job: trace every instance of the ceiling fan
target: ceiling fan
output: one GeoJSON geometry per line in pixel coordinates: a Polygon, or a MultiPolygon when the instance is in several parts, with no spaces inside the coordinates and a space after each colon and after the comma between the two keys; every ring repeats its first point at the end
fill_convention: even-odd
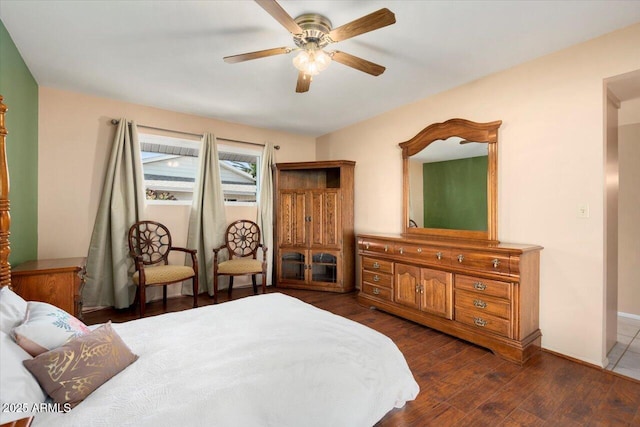
{"type": "Polygon", "coordinates": [[[394,12],[384,8],[343,25],[334,29],[329,19],[322,15],[313,13],[303,14],[294,19],[274,0],[254,0],[292,34],[296,48],[282,47],[223,57],[224,61],[228,63],[235,63],[298,51],[298,55],[293,60],[294,66],[299,70],[296,88],[296,93],[308,92],[312,77],[328,67],[332,60],[377,77],[385,71],[385,67],[338,50],[328,52],[323,50],[326,46],[396,23],[394,12]]]}

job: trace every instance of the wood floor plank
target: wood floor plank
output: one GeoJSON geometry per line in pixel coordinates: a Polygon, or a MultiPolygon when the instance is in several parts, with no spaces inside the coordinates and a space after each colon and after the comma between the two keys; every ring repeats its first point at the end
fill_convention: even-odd
{"type": "Polygon", "coordinates": [[[541,419],[530,413],[522,409],[516,409],[511,413],[501,425],[501,426],[506,427],[536,427],[543,426],[545,422],[541,419]]]}
{"type": "MultiPolygon", "coordinates": [[[[606,371],[580,364],[547,352],[538,352],[522,366],[504,360],[487,350],[434,330],[380,311],[358,305],[356,293],[344,294],[276,288],[269,291],[286,293],[308,303],[363,324],[390,337],[403,353],[412,372],[421,389],[418,397],[401,408],[391,410],[375,427],[470,426],[542,426],[546,427],[613,426],[627,426],[640,427],[640,382],[616,376],[606,371]]],[[[137,311],[107,309],[84,314],[86,324],[104,323],[108,320],[121,322],[138,318],[137,311]]],[[[165,307],[160,301],[149,303],[146,310],[148,316],[189,309],[192,304],[192,297],[171,298],[165,307]]],[[[240,288],[233,291],[232,300],[252,295],[250,288],[240,288]]],[[[214,304],[210,296],[199,296],[199,305],[214,304]]],[[[222,304],[228,300],[226,292],[222,292],[219,298],[222,304]]]]}

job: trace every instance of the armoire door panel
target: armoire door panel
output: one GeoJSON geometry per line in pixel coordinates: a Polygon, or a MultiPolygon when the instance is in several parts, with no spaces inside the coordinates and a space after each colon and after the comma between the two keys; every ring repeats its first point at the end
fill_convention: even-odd
{"type": "Polygon", "coordinates": [[[324,202],[325,198],[323,192],[314,192],[311,195],[311,205],[312,203],[311,212],[311,245],[324,245],[324,202]]]}
{"type": "Polygon", "coordinates": [[[307,217],[306,202],[306,192],[285,191],[280,192],[279,233],[279,245],[306,245],[306,221],[307,217]]]}
{"type": "Polygon", "coordinates": [[[313,191],[311,197],[311,244],[314,246],[340,246],[340,206],[339,199],[340,195],[339,191],[331,190],[332,191],[323,190],[321,191],[313,191]]]}

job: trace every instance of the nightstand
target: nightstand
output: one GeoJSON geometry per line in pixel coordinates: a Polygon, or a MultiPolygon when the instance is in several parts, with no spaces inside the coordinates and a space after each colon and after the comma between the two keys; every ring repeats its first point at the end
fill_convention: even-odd
{"type": "Polygon", "coordinates": [[[86,257],[78,258],[49,259],[29,261],[19,265],[12,270],[12,287],[17,294],[28,301],[41,301],[57,306],[78,318],[82,317],[82,298],[81,294],[84,280],[86,257]]]}

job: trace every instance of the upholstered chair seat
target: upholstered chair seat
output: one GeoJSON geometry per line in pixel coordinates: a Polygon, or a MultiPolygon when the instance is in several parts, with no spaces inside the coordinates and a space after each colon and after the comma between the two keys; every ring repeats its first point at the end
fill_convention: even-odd
{"type": "MultiPolygon", "coordinates": [[[[148,267],[144,268],[145,282],[148,285],[179,281],[192,277],[195,273],[192,267],[188,266],[170,265],[159,265],[161,266],[148,267]]],[[[137,270],[133,276],[133,281],[135,284],[139,284],[139,273],[137,270]]]]}
{"type": "Polygon", "coordinates": [[[237,274],[262,273],[262,262],[258,260],[250,259],[232,259],[218,264],[218,274],[237,274]]]}

